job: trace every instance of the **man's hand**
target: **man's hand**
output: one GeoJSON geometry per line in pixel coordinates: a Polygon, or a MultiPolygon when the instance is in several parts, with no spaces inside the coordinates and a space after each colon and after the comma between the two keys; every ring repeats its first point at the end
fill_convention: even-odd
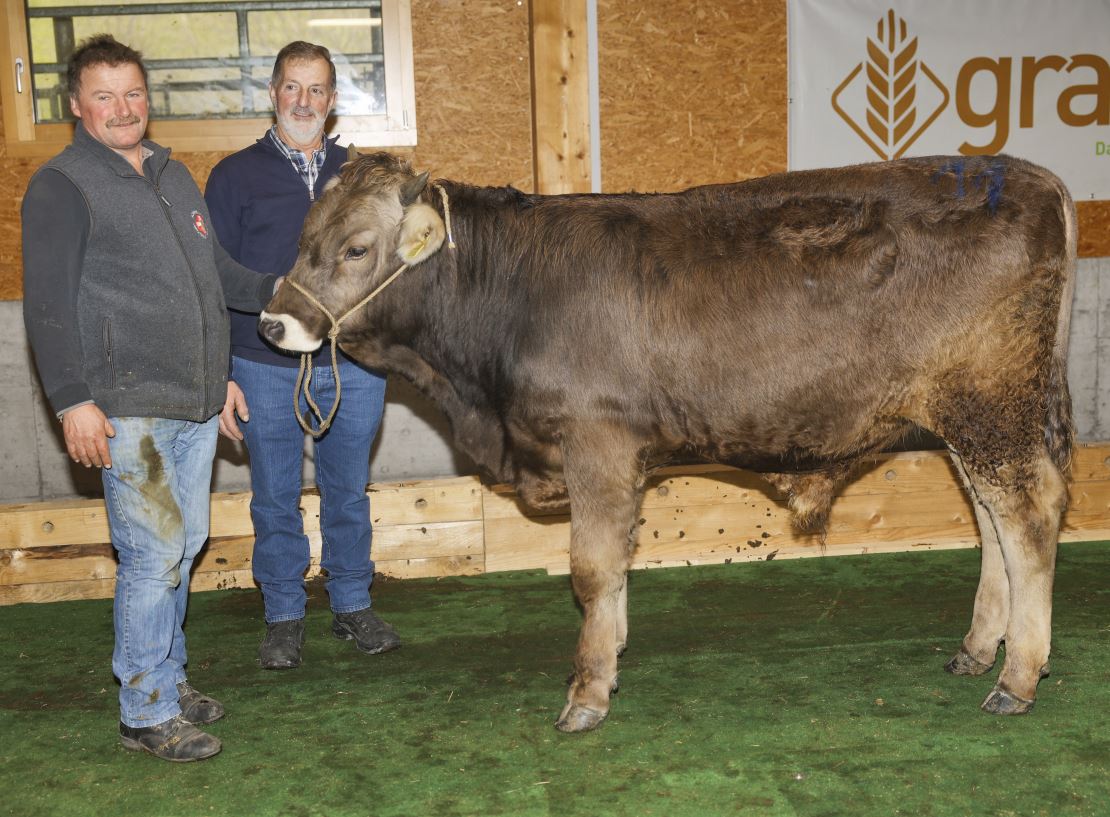
{"type": "Polygon", "coordinates": [[[219,416],[219,433],[229,439],[241,441],[245,438],[237,424],[236,415],[244,422],[249,421],[249,412],[245,397],[239,386],[233,381],[229,380],[227,384],[227,395],[224,407],[219,416]]]}
{"type": "Polygon", "coordinates": [[[95,404],[89,403],[66,411],[62,418],[62,426],[68,454],[75,463],[80,463],[87,467],[93,466],[111,468],[112,464],[107,439],[115,436],[114,428],[106,416],[95,404]]]}

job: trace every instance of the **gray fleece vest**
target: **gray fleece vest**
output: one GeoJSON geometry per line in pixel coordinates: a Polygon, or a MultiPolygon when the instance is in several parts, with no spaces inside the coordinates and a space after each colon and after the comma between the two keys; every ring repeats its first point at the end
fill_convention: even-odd
{"type": "Polygon", "coordinates": [[[64,174],[83,194],[91,216],[91,228],[77,296],[84,376],[95,402],[108,416],[143,416],[202,421],[221,411],[226,395],[229,347],[228,319],[213,253],[214,236],[204,200],[184,165],[169,159],[169,150],[150,142],[143,143],[154,152],[145,162],[146,176],[136,173],[127,161],[77,127],[73,143],[43,167],[64,174]]]}

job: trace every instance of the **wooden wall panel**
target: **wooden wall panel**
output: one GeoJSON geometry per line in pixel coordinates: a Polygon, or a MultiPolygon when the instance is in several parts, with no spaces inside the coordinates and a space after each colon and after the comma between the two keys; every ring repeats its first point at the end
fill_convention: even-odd
{"type": "MultiPolygon", "coordinates": [[[[793,529],[784,498],[757,475],[720,466],[668,468],[649,481],[639,517],[640,530],[632,567],[643,568],[902,551],[977,547],[979,539],[972,509],[945,452],[908,452],[871,457],[868,466],[837,497],[824,535],[801,533],[793,529]]],[[[557,574],[569,571],[569,515],[532,513],[524,509],[507,486],[488,487],[484,504],[486,571],[544,568],[557,574]]],[[[1071,502],[1060,537],[1061,541],[1092,541],[1110,538],[1110,447],[1104,445],[1080,446],[1074,468],[1071,502]]]]}
{"type": "Polygon", "coordinates": [[[1079,201],[1077,205],[1079,239],[1078,253],[1080,257],[1094,257],[1098,258],[1110,256],[1110,201],[1079,201]]]}
{"type": "Polygon", "coordinates": [[[784,0],[737,0],[727,3],[699,0],[677,4],[666,0],[645,0],[635,3],[599,0],[598,9],[602,188],[607,191],[672,191],[698,184],[743,179],[786,169],[786,10],[784,0]]]}
{"type": "MultiPolygon", "coordinates": [[[[0,604],[80,598],[105,598],[113,594],[116,561],[110,541],[103,502],[98,500],[68,501],[0,506],[0,604]]],[[[484,529],[481,517],[482,490],[476,477],[370,485],[371,511],[374,523],[374,555],[376,571],[397,578],[476,574],[484,571],[484,529]]],[[[249,493],[214,494],[211,499],[212,537],[196,561],[191,587],[195,590],[257,587],[252,580],[251,565],[254,536],[249,514],[249,493]]],[[[301,509],[310,551],[309,579],[320,573],[321,541],[318,494],[310,489],[302,494],[301,509]]]]}
{"type": "MultiPolygon", "coordinates": [[[[871,457],[837,499],[823,535],[794,531],[784,498],[757,475],[717,465],[665,468],[650,480],[640,512],[638,544],[632,566],[640,568],[902,551],[976,547],[979,540],[971,507],[944,452],[909,452],[871,457]]],[[[371,485],[375,557],[377,571],[399,578],[438,576],[542,568],[560,574],[569,570],[570,517],[564,513],[534,513],[525,508],[507,485],[481,486],[476,477],[371,485]]],[[[115,563],[100,500],[0,506],[0,604],[110,596],[112,591],[115,563]]],[[[217,494],[212,497],[213,538],[196,562],[192,587],[196,590],[254,587],[250,571],[253,541],[247,509],[249,494],[217,494]]],[[[1080,446],[1074,464],[1070,503],[1060,541],[1110,540],[1110,444],[1080,446]]],[[[301,502],[311,555],[308,577],[320,574],[319,497],[307,490],[301,502]]]]}
{"type": "Polygon", "coordinates": [[[431,171],[433,177],[445,177],[477,184],[500,185],[510,184],[526,191],[532,191],[532,149],[528,3],[515,0],[418,0],[412,4],[417,117],[419,143],[411,154],[416,168],[431,171]]]}
{"type": "Polygon", "coordinates": [[[42,160],[8,157],[5,143],[3,139],[4,127],[3,118],[0,114],[0,258],[0,300],[18,300],[22,298],[22,272],[20,222],[20,205],[29,179],[42,160]]]}

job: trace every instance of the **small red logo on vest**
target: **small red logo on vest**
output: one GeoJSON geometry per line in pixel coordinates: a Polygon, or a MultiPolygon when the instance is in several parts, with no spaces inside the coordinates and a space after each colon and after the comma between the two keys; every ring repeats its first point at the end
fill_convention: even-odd
{"type": "Polygon", "coordinates": [[[208,231],[203,217],[199,211],[195,210],[191,213],[194,228],[199,235],[205,239],[208,235],[208,231]]]}

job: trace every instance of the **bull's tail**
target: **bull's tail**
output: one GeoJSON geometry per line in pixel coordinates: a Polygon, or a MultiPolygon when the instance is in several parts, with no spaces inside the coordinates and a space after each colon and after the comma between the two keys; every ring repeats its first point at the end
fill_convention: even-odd
{"type": "Polygon", "coordinates": [[[1067,383],[1067,359],[1072,303],[1075,287],[1077,259],[1077,223],[1074,202],[1063,183],[1054,179],[1060,197],[1061,215],[1066,230],[1066,257],[1062,260],[1064,265],[1055,340],[1046,385],[1046,406],[1044,436],[1049,455],[1065,479],[1070,481],[1072,460],[1075,444],[1075,436],[1070,395],[1067,383]]]}

